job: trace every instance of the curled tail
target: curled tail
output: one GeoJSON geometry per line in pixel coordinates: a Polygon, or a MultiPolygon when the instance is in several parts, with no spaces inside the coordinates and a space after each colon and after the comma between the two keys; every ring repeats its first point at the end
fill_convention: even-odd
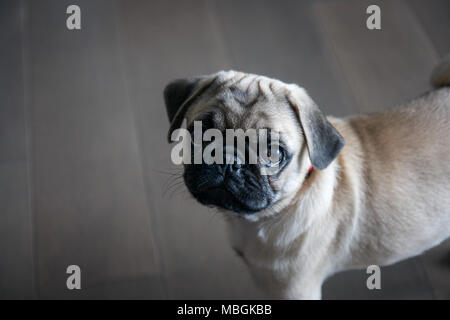
{"type": "Polygon", "coordinates": [[[438,88],[446,86],[450,86],[450,54],[447,54],[441,61],[433,70],[431,76],[431,83],[433,87],[438,88]]]}

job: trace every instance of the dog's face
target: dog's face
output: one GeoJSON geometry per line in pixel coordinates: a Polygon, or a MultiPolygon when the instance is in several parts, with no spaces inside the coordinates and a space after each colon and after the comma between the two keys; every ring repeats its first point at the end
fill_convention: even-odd
{"type": "MultiPolygon", "coordinates": [[[[253,129],[257,132],[266,132],[266,137],[268,154],[277,153],[273,158],[258,158],[256,162],[249,162],[249,148],[244,149],[245,161],[230,163],[209,163],[185,164],[184,179],[187,187],[193,196],[202,204],[215,206],[248,217],[252,217],[272,214],[282,209],[292,201],[303,183],[311,164],[317,169],[323,169],[336,158],[343,145],[343,139],[336,130],[326,119],[304,90],[295,85],[289,85],[266,77],[232,71],[223,71],[212,75],[174,81],[167,86],[164,92],[167,110],[171,126],[169,133],[169,140],[174,130],[180,127],[184,117],[190,134],[194,132],[194,123],[201,120],[202,132],[211,129],[222,132],[225,138],[226,129],[241,130],[245,132],[249,129],[253,129]],[[272,136],[277,136],[277,146],[273,146],[272,136]]],[[[214,139],[203,139],[200,143],[202,148],[207,147],[214,139]]],[[[259,149],[262,140],[259,138],[256,143],[259,149]]]]}

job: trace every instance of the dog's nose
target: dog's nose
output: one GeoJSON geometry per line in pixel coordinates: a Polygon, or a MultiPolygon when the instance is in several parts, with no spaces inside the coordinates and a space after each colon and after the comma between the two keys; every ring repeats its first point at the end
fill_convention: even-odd
{"type": "Polygon", "coordinates": [[[242,164],[236,163],[232,163],[234,164],[229,164],[228,167],[228,171],[229,169],[230,173],[234,172],[238,172],[242,167],[242,164]]]}
{"type": "Polygon", "coordinates": [[[218,164],[219,169],[223,175],[227,174],[227,173],[231,174],[239,172],[243,166],[243,159],[238,155],[234,154],[234,150],[233,149],[230,153],[230,150],[225,150],[224,153],[224,163],[222,164],[218,164]]]}
{"type": "Polygon", "coordinates": [[[232,147],[226,146],[224,149],[224,162],[221,166],[224,174],[228,172],[231,173],[235,173],[240,171],[245,163],[245,156],[240,150],[236,150],[236,149],[232,147]]]}
{"type": "Polygon", "coordinates": [[[224,176],[227,174],[233,174],[237,173],[241,170],[243,165],[235,162],[234,163],[226,164],[228,163],[220,164],[216,164],[217,170],[224,176]]]}

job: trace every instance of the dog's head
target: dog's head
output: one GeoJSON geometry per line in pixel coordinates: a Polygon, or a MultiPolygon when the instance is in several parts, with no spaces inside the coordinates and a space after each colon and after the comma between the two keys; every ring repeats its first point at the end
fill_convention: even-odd
{"type": "Polygon", "coordinates": [[[289,203],[302,185],[311,165],[318,170],[326,168],[337,156],[344,144],[343,138],[329,122],[308,95],[305,90],[293,84],[288,84],[262,76],[232,71],[222,71],[211,75],[174,81],[165,88],[164,95],[168,116],[170,121],[169,140],[173,141],[175,131],[181,127],[185,118],[190,143],[187,149],[190,153],[185,164],[184,179],[191,194],[201,203],[214,206],[246,216],[265,215],[279,211],[289,203]],[[239,152],[236,140],[230,145],[228,139],[229,129],[234,129],[235,137],[244,132],[244,146],[239,152]],[[256,161],[251,162],[251,141],[256,142],[256,161]],[[204,156],[209,147],[210,154],[215,160],[224,158],[224,161],[205,161],[204,156]],[[267,142],[267,157],[260,156],[263,142],[267,142]],[[251,128],[259,137],[255,141],[247,133],[251,128]],[[229,153],[230,146],[236,150],[229,153]],[[199,127],[201,123],[200,134],[196,133],[199,127]],[[218,141],[223,144],[217,149],[218,141]],[[233,161],[227,161],[230,154],[233,161]],[[194,160],[196,151],[198,157],[194,160]]]}

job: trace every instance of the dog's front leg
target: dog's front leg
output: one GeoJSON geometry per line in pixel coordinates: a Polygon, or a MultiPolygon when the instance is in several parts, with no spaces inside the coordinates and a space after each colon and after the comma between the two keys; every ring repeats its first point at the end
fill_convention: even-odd
{"type": "Polygon", "coordinates": [[[321,294],[322,280],[312,279],[304,279],[297,282],[292,283],[283,293],[282,299],[301,300],[321,300],[321,294]]]}

